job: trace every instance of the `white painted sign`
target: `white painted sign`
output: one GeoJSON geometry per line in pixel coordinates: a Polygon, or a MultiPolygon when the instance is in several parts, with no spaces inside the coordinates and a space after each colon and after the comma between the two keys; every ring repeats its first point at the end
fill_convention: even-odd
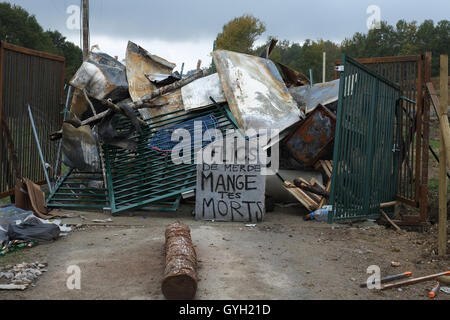
{"type": "Polygon", "coordinates": [[[253,164],[205,164],[197,164],[196,214],[196,220],[234,221],[243,222],[259,222],[263,220],[265,212],[265,176],[261,175],[261,165],[253,164]]]}

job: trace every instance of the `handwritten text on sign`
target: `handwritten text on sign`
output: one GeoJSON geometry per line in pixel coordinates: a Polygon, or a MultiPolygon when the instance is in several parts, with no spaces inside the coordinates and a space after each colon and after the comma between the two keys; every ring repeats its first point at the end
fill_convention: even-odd
{"type": "Polygon", "coordinates": [[[248,164],[244,165],[208,164],[197,164],[196,214],[196,219],[201,220],[232,221],[240,221],[251,222],[262,221],[265,213],[264,203],[265,195],[265,176],[261,176],[261,166],[248,164]]]}

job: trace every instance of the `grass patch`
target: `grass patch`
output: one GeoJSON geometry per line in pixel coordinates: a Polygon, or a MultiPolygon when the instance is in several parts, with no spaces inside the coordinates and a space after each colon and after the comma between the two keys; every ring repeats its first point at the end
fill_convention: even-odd
{"type": "MultiPolygon", "coordinates": [[[[429,181],[429,183],[428,187],[430,191],[437,194],[439,190],[439,179],[435,178],[431,178],[429,181]]],[[[447,184],[447,193],[450,193],[450,184],[447,184]]]]}
{"type": "Polygon", "coordinates": [[[441,141],[438,141],[430,139],[430,142],[429,140],[430,145],[437,154],[439,152],[440,142],[441,141]]]}

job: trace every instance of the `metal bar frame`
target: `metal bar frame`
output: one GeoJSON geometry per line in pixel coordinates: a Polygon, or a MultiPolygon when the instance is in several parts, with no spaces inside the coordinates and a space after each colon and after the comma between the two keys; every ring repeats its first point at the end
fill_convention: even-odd
{"type": "MultiPolygon", "coordinates": [[[[388,66],[389,64],[416,63],[417,68],[416,83],[416,95],[415,108],[417,111],[417,116],[413,120],[415,124],[414,132],[416,141],[409,157],[413,156],[414,166],[414,193],[412,198],[405,197],[399,192],[396,199],[412,207],[420,208],[420,216],[402,216],[402,223],[412,225],[425,223],[427,218],[428,186],[428,164],[429,156],[428,152],[429,146],[429,124],[430,108],[427,97],[424,91],[427,76],[431,77],[430,73],[431,67],[431,56],[427,59],[428,53],[424,55],[366,58],[356,59],[359,62],[368,66],[373,65],[388,66]]],[[[390,77],[396,77],[401,83],[407,80],[398,75],[392,74],[395,71],[391,71],[390,77]]],[[[341,59],[334,62],[336,66],[341,64],[341,59]]],[[[335,78],[339,79],[339,74],[335,69],[335,78]]],[[[399,187],[404,188],[401,184],[400,175],[399,176],[399,187]]],[[[398,165],[399,174],[402,170],[402,166],[398,165]]],[[[414,102],[410,99],[407,97],[408,104],[414,102]]]]}

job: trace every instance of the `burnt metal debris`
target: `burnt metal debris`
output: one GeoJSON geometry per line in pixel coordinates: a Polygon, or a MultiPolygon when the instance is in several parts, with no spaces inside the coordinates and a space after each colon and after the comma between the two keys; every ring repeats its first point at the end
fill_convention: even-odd
{"type": "MultiPolygon", "coordinates": [[[[131,210],[152,210],[175,211],[182,200],[195,195],[198,157],[215,149],[217,136],[210,132],[220,132],[222,136],[232,131],[249,143],[254,138],[267,137],[266,141],[257,143],[269,156],[279,150],[281,158],[275,171],[282,182],[279,189],[297,200],[309,210],[321,208],[334,199],[332,190],[333,162],[336,152],[335,136],[338,132],[341,97],[357,97],[362,96],[359,73],[333,81],[314,85],[304,74],[269,58],[278,41],[273,38],[258,56],[217,49],[212,54],[214,68],[201,68],[201,60],[195,69],[184,73],[184,64],[180,73],[175,70],[176,64],[154,54],[130,41],[127,46],[124,63],[97,49],[91,52],[69,83],[63,123],[60,130],[52,133],[49,138],[60,145],[56,164],[63,163],[69,168],[64,174],[53,174],[57,179],[50,188],[51,193],[46,202],[48,208],[88,208],[101,209],[114,215],[131,210]],[[298,170],[300,176],[287,182],[277,170],[298,170]],[[323,179],[302,180],[304,170],[320,172],[323,179]],[[191,135],[187,141],[180,131],[191,135]],[[201,135],[201,143],[191,138],[201,135]],[[207,134],[211,141],[204,141],[207,134]],[[214,142],[211,148],[205,147],[214,142]]],[[[384,81],[381,75],[372,72],[371,77],[384,81]]],[[[250,157],[250,150],[245,150],[246,157],[250,157]]]]}
{"type": "Polygon", "coordinates": [[[217,72],[212,74],[209,68],[201,69],[199,63],[196,70],[189,71],[182,75],[175,71],[175,64],[151,53],[133,42],[129,42],[126,51],[125,65],[103,52],[90,52],[89,57],[76,73],[70,83],[74,90],[69,113],[60,131],[52,134],[52,140],[62,139],[63,162],[70,168],[57,182],[53,191],[47,199],[47,206],[51,208],[101,208],[114,215],[127,210],[147,209],[176,210],[182,198],[191,197],[196,189],[196,153],[213,140],[196,145],[194,140],[190,141],[189,153],[182,155],[183,162],[178,164],[171,159],[177,142],[172,140],[173,134],[179,129],[187,130],[192,136],[198,133],[202,135],[209,130],[236,130],[244,137],[254,130],[267,129],[280,131],[280,138],[265,148],[281,146],[283,157],[290,158],[285,162],[296,163],[301,167],[311,166],[325,154],[325,150],[333,141],[335,115],[325,107],[334,99],[320,97],[323,91],[316,93],[319,101],[316,112],[309,97],[316,87],[310,88],[309,78],[298,72],[268,58],[277,41],[273,40],[259,57],[228,51],[218,50],[212,53],[217,72]],[[296,92],[301,92],[303,101],[298,99],[296,92]],[[202,123],[200,133],[195,123],[202,123]],[[304,110],[311,112],[306,119],[304,110]],[[302,153],[308,160],[302,159],[302,153]]]}

